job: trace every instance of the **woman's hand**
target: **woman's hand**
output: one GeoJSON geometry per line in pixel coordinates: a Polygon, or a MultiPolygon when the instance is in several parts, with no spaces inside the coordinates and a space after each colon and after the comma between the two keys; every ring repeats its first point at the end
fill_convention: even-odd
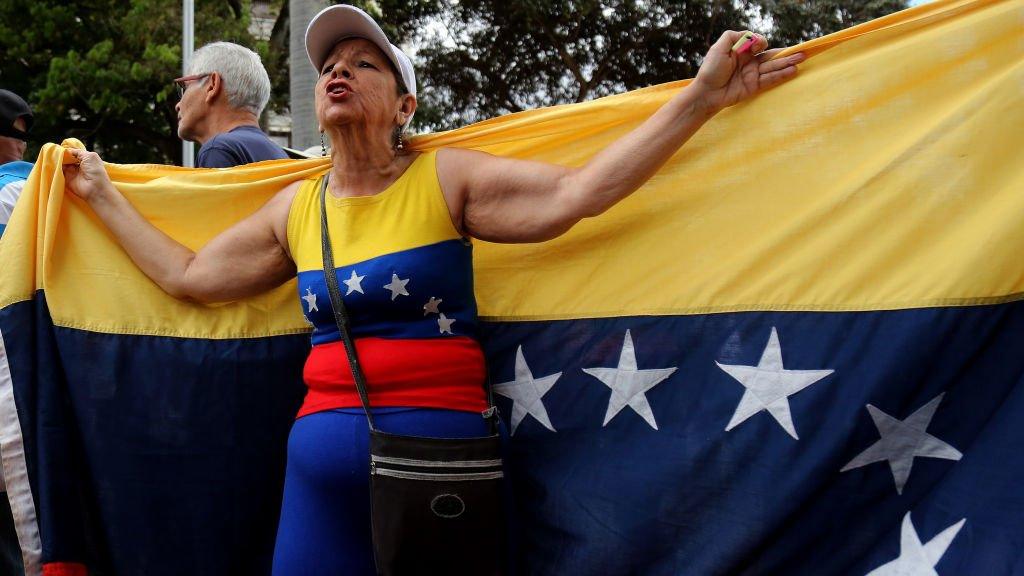
{"type": "Polygon", "coordinates": [[[63,169],[66,185],[74,194],[89,202],[109,192],[114,188],[104,166],[103,162],[97,153],[73,148],[68,151],[78,160],[78,164],[64,164],[63,169]]]}
{"type": "Polygon", "coordinates": [[[696,89],[708,113],[712,114],[780,84],[793,77],[797,71],[795,66],[806,59],[802,52],[772,61],[768,60],[782,49],[766,50],[767,42],[763,36],[755,34],[755,44],[742,54],[737,54],[732,48],[745,32],[726,31],[709,50],[691,86],[696,89]]]}

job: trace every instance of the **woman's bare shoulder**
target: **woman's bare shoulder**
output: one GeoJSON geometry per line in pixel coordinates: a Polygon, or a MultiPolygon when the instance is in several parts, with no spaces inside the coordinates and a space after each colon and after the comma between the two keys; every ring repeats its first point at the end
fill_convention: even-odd
{"type": "Polygon", "coordinates": [[[289,204],[298,192],[305,181],[304,179],[293,182],[287,185],[274,195],[271,201],[278,201],[285,202],[289,204]]]}
{"type": "Polygon", "coordinates": [[[274,195],[263,207],[260,211],[264,225],[269,225],[281,246],[290,257],[290,250],[287,232],[288,222],[292,204],[305,180],[298,180],[287,185],[274,195]]]}
{"type": "Polygon", "coordinates": [[[299,191],[305,181],[305,179],[290,183],[277,192],[264,206],[262,210],[271,214],[272,219],[276,224],[283,215],[284,220],[286,221],[292,203],[299,191]]]}

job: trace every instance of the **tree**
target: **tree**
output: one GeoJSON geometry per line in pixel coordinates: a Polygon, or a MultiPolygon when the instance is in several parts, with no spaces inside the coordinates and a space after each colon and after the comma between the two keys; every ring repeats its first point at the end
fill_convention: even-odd
{"type": "MultiPolygon", "coordinates": [[[[413,128],[420,131],[452,128],[485,118],[536,107],[580,101],[694,75],[707,48],[724,29],[759,28],[777,45],[793,44],[904,8],[907,0],[645,0],[355,0],[356,4],[378,19],[391,39],[414,52],[420,87],[420,105],[413,128]]],[[[181,3],[167,0],[1,0],[0,11],[0,85],[26,97],[37,113],[33,144],[76,136],[114,162],[180,162],[180,141],[176,138],[176,95],[170,80],[181,74],[181,3]]],[[[274,85],[270,108],[285,112],[288,106],[288,0],[280,0],[278,20],[268,42],[256,41],[248,31],[251,0],[208,0],[196,3],[196,46],[215,40],[236,41],[260,53],[274,85]]]]}
{"type": "Polygon", "coordinates": [[[907,8],[907,0],[861,0],[857,1],[843,0],[761,0],[756,3],[755,8],[763,18],[769,19],[771,23],[770,36],[776,45],[791,45],[838,31],[875,18],[907,8]]]}
{"type": "Polygon", "coordinates": [[[695,75],[706,49],[727,29],[758,29],[752,22],[758,22],[775,45],[784,45],[828,33],[905,7],[905,0],[750,0],[738,1],[712,0],[524,0],[509,2],[502,0],[462,0],[446,3],[438,20],[444,32],[420,34],[421,107],[428,113],[416,115],[422,126],[444,129],[502,114],[547,105],[579,101],[695,75]]]}
{"type": "MultiPolygon", "coordinates": [[[[71,3],[60,0],[13,1],[0,2],[0,51],[6,55],[0,65],[0,84],[24,96],[34,108],[36,119],[32,143],[61,140],[72,135],[114,162],[180,162],[180,143],[176,135],[176,94],[171,80],[181,75],[182,3],[159,0],[89,0],[71,3]]],[[[196,2],[196,46],[215,40],[230,40],[266,53],[267,44],[254,41],[248,30],[250,9],[248,1],[238,0],[196,2]]]]}

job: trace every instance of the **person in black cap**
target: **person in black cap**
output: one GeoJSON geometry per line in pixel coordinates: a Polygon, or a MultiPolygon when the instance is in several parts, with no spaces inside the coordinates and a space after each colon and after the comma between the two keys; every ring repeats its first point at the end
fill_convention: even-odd
{"type": "MultiPolygon", "coordinates": [[[[23,99],[11,91],[0,89],[0,235],[2,235],[26,180],[32,168],[32,164],[22,160],[27,145],[26,141],[34,120],[31,109],[23,99]]],[[[3,487],[2,478],[0,478],[0,487],[3,487]]]]}
{"type": "MultiPolygon", "coordinates": [[[[33,114],[27,103],[16,94],[0,88],[0,235],[2,235],[25,182],[32,168],[32,164],[22,160],[26,147],[27,134],[33,123],[33,114]]],[[[0,467],[0,574],[24,575],[21,553],[3,476],[3,471],[0,467]]]]}

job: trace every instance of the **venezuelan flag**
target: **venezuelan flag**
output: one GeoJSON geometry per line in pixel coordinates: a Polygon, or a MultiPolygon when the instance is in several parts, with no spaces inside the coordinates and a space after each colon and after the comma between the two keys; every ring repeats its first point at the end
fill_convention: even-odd
{"type": "MultiPolygon", "coordinates": [[[[1024,119],[1024,5],[1017,0],[948,0],[933,2],[795,47],[811,54],[796,80],[716,117],[645,186],[613,209],[547,244],[510,246],[477,243],[474,258],[480,329],[498,402],[511,433],[508,470],[516,499],[518,572],[549,575],[807,574],[1015,574],[1022,562],[1024,448],[1024,154],[1016,140],[1024,119]]],[[[279,497],[285,434],[302,398],[301,369],[311,341],[295,283],[250,300],[209,307],[174,301],[141,275],[83,204],[63,191],[60,147],[45,147],[0,245],[0,417],[3,464],[30,574],[86,569],[121,574],[266,574],[279,497]]],[[[252,211],[286,183],[322,172],[322,160],[200,171],[151,166],[109,166],[118,188],[155,224],[193,249],[252,211]]],[[[516,114],[415,141],[419,150],[460,146],[575,166],[652,114],[684,81],[585,103],[516,114]]]]}

